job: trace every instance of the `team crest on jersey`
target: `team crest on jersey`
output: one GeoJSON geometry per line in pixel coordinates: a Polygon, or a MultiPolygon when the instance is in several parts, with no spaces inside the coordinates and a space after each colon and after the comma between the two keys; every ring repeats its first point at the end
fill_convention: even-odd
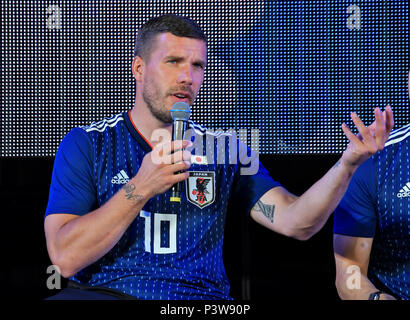
{"type": "Polygon", "coordinates": [[[189,176],[186,182],[186,192],[188,201],[189,201],[197,206],[201,209],[213,203],[215,199],[215,172],[203,171],[189,171],[189,176]]]}

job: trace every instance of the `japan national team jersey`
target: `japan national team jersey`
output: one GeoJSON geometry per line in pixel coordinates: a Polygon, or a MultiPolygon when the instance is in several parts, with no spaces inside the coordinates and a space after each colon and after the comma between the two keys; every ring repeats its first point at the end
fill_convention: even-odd
{"type": "Polygon", "coordinates": [[[410,151],[410,124],[403,128],[393,131],[385,145],[385,148],[363,163],[355,173],[343,199],[335,212],[334,221],[334,233],[357,237],[373,237],[373,241],[368,272],[368,277],[378,289],[391,293],[397,297],[408,300],[410,296],[410,151]]]}
{"type": "MultiPolygon", "coordinates": [[[[239,161],[232,161],[228,146],[239,143],[228,134],[212,134],[190,121],[189,128],[195,139],[204,139],[203,149],[193,152],[189,178],[183,183],[181,203],[170,202],[170,190],[149,200],[115,246],[103,257],[74,275],[70,280],[87,286],[102,287],[117,290],[140,299],[229,299],[229,285],[222,259],[222,250],[225,220],[228,203],[236,216],[249,213],[253,206],[265,192],[278,185],[259,162],[255,175],[240,174],[246,167],[239,161]],[[218,141],[226,141],[222,157],[226,160],[221,165],[218,141]],[[209,156],[209,145],[219,150],[209,156]]],[[[103,205],[137,173],[144,157],[152,149],[133,124],[128,111],[88,126],[71,130],[62,141],[56,155],[46,215],[62,213],[83,215],[103,205]]]]}

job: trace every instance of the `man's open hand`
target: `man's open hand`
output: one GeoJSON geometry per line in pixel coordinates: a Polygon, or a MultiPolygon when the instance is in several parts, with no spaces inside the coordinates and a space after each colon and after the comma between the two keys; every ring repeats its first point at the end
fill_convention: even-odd
{"type": "Polygon", "coordinates": [[[346,136],[350,142],[345,150],[341,159],[342,163],[354,169],[357,167],[375,153],[383,149],[385,144],[394,125],[393,113],[390,106],[387,106],[383,114],[379,108],[375,108],[374,112],[375,116],[375,121],[368,127],[366,127],[356,113],[352,113],[351,117],[359,132],[357,136],[353,134],[346,124],[342,124],[342,129],[346,136]]]}

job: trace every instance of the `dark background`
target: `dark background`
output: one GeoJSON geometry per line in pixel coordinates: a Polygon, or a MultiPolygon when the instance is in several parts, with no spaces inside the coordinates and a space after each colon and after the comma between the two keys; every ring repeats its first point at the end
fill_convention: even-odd
{"type": "MultiPolygon", "coordinates": [[[[307,241],[300,241],[284,237],[264,228],[248,217],[239,217],[232,212],[228,212],[225,235],[224,252],[225,267],[231,283],[231,295],[236,299],[264,300],[269,299],[296,299],[308,291],[307,299],[338,300],[334,284],[335,273],[332,246],[332,216],[320,232],[307,241]]],[[[54,159],[50,158],[0,158],[0,191],[2,207],[2,217],[1,248],[2,258],[0,280],[2,286],[1,295],[5,298],[19,298],[39,300],[57,293],[57,290],[49,290],[46,286],[47,279],[50,275],[46,271],[51,264],[47,253],[43,225],[45,208],[47,204],[49,187],[54,159]]],[[[281,156],[263,155],[260,159],[272,176],[291,192],[300,195],[332,167],[340,155],[303,155],[281,156]]]]}

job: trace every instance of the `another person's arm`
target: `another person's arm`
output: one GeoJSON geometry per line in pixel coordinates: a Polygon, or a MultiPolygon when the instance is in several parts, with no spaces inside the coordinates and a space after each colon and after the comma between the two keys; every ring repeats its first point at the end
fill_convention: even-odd
{"type": "MultiPolygon", "coordinates": [[[[368,278],[367,274],[373,238],[355,237],[336,234],[334,236],[334,252],[336,267],[336,287],[340,298],[346,300],[368,300],[371,294],[379,291],[368,278]]],[[[381,293],[379,299],[380,300],[395,300],[394,297],[386,293],[381,293]]]]}

